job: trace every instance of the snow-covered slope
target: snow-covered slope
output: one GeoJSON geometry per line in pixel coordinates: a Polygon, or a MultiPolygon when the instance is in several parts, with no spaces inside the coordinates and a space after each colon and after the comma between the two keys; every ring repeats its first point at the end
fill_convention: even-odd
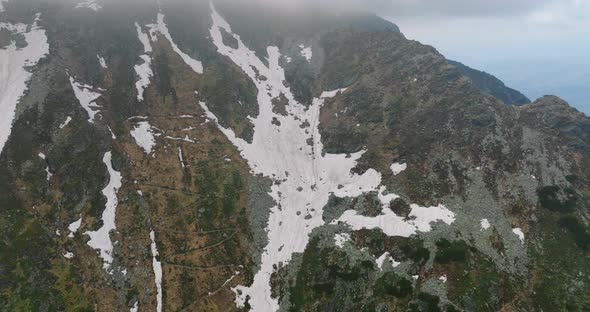
{"type": "Polygon", "coordinates": [[[35,66],[39,60],[49,52],[49,45],[47,41],[47,37],[44,30],[37,25],[42,15],[37,14],[33,25],[29,28],[24,24],[18,24],[0,23],[0,29],[4,30],[16,35],[23,35],[26,42],[26,46],[22,48],[17,48],[15,41],[11,42],[8,46],[0,49],[0,153],[10,134],[16,106],[20,98],[27,89],[27,81],[32,77],[31,67],[35,66]]]}
{"type": "MultiPolygon", "coordinates": [[[[258,89],[259,116],[250,119],[254,125],[254,133],[252,144],[238,138],[232,130],[218,125],[220,129],[240,151],[242,156],[247,160],[254,174],[261,174],[274,180],[271,194],[276,204],[272,209],[267,227],[268,243],[262,256],[261,269],[256,273],[252,286],[240,286],[235,289],[237,295],[236,302],[239,307],[243,307],[248,297],[253,311],[277,311],[279,307],[276,299],[271,296],[270,278],[279,264],[287,264],[294,253],[301,253],[306,249],[311,231],[325,223],[322,218],[323,210],[331,195],[339,197],[355,197],[370,191],[385,192],[384,187],[380,187],[382,174],[372,169],[359,176],[351,172],[364,151],[350,155],[324,153],[319,127],[320,110],[325,100],[337,96],[346,90],[342,89],[322,93],[309,107],[297,102],[286,82],[284,69],[280,65],[281,55],[277,47],[267,47],[268,66],[233,33],[231,27],[211,5],[212,17],[211,37],[219,53],[228,57],[250,77],[258,89]],[[287,117],[273,112],[273,100],[282,95],[288,100],[287,117]],[[225,45],[222,36],[222,30],[232,35],[239,43],[237,48],[225,45]]],[[[354,228],[381,228],[390,236],[409,236],[419,230],[428,231],[427,224],[439,220],[449,223],[453,222],[453,214],[441,206],[429,210],[438,213],[422,215],[415,221],[407,222],[391,213],[375,218],[354,219],[345,214],[341,220],[350,224],[354,228]]],[[[205,103],[200,103],[210,119],[217,121],[216,116],[209,111],[205,103]]],[[[384,206],[395,197],[382,195],[384,206]]],[[[306,58],[311,59],[311,53],[306,53],[306,58]]]]}

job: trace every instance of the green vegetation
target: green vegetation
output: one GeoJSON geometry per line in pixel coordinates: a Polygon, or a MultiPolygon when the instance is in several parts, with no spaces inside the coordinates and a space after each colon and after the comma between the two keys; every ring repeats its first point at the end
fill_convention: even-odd
{"type": "Polygon", "coordinates": [[[66,263],[62,259],[53,262],[53,268],[49,271],[55,276],[56,280],[52,288],[59,293],[63,301],[62,303],[65,311],[80,312],[93,311],[93,309],[88,298],[78,283],[77,269],[70,264],[66,263]]]}
{"type": "Polygon", "coordinates": [[[430,257],[430,251],[423,246],[423,240],[416,238],[408,238],[410,239],[403,240],[400,244],[400,248],[404,255],[407,259],[411,259],[415,264],[421,265],[427,262],[430,257]]]}
{"type": "Polygon", "coordinates": [[[399,276],[393,272],[387,272],[380,278],[376,280],[374,287],[374,291],[376,295],[381,296],[407,297],[411,295],[413,291],[412,282],[404,278],[399,276]]]}
{"type": "Polygon", "coordinates": [[[382,100],[379,96],[379,92],[373,89],[366,87],[361,88],[357,88],[350,92],[346,93],[345,102],[349,109],[345,115],[354,115],[361,124],[366,125],[369,123],[381,123],[384,119],[384,110],[382,106],[382,100]]]}
{"type": "Polygon", "coordinates": [[[588,250],[590,247],[590,230],[574,216],[570,215],[560,217],[560,225],[568,230],[572,235],[576,245],[585,250],[588,250]]]}
{"type": "Polygon", "coordinates": [[[514,295],[515,289],[513,285],[515,281],[511,279],[509,274],[498,269],[492,260],[479,253],[475,252],[470,256],[466,262],[455,262],[449,273],[453,280],[449,284],[448,298],[457,305],[464,308],[468,311],[483,311],[490,310],[495,311],[500,310],[502,302],[510,301],[514,295]]]}
{"type": "Polygon", "coordinates": [[[224,45],[231,47],[234,49],[238,49],[239,45],[238,44],[238,40],[235,38],[224,29],[222,27],[221,31],[222,35],[222,40],[224,45]]]}
{"type": "Polygon", "coordinates": [[[169,60],[165,54],[157,54],[153,61],[154,73],[154,80],[160,94],[164,100],[169,96],[171,97],[172,103],[176,104],[178,99],[176,93],[176,91],[172,85],[171,79],[172,73],[168,64],[169,60]]]}
{"type": "Polygon", "coordinates": [[[590,307],[590,293],[586,290],[590,284],[590,263],[588,259],[588,250],[581,248],[580,244],[584,246],[588,231],[574,216],[557,216],[553,214],[547,214],[541,218],[537,230],[541,244],[532,246],[530,254],[534,260],[531,274],[538,278],[532,282],[531,288],[533,292],[528,302],[524,302],[523,306],[532,306],[535,310],[554,311],[587,311],[590,307]],[[573,239],[568,238],[569,235],[563,235],[564,228],[572,233],[573,239]],[[576,242],[575,233],[581,237],[576,242]]]}
{"type": "Polygon", "coordinates": [[[291,306],[290,311],[307,311],[319,307],[326,307],[331,306],[338,310],[345,310],[360,307],[365,299],[358,290],[368,287],[370,273],[375,271],[375,264],[371,261],[364,261],[352,262],[344,252],[332,248],[322,249],[318,246],[318,238],[311,241],[304,253],[301,267],[297,274],[296,281],[289,291],[291,306]]]}
{"type": "MultiPolygon", "coordinates": [[[[199,164],[199,174],[196,179],[195,183],[199,191],[199,208],[203,210],[203,215],[208,222],[207,223],[223,222],[228,217],[237,211],[237,204],[240,199],[240,195],[243,190],[244,186],[240,172],[235,168],[220,168],[212,166],[207,162],[203,162],[199,164]]],[[[213,227],[213,224],[208,225],[213,227]]]]}
{"type": "Polygon", "coordinates": [[[362,149],[364,142],[366,143],[367,133],[358,127],[352,125],[348,125],[344,123],[339,123],[332,129],[326,129],[322,135],[322,140],[326,142],[325,151],[328,153],[350,153],[357,152],[362,149]]]}
{"type": "Polygon", "coordinates": [[[220,124],[226,127],[230,127],[235,130],[237,135],[250,142],[253,135],[253,127],[247,116],[254,117],[258,115],[257,96],[257,91],[256,87],[250,79],[238,68],[232,64],[220,60],[209,67],[200,84],[200,92],[207,103],[208,108],[218,117],[220,124]]]}
{"type": "Polygon", "coordinates": [[[578,199],[575,191],[569,188],[561,189],[558,186],[552,185],[550,186],[546,186],[538,189],[537,192],[541,206],[545,208],[555,212],[566,213],[572,213],[576,205],[578,199]]]}
{"type": "Polygon", "coordinates": [[[440,307],[439,308],[440,298],[438,297],[427,293],[421,292],[423,293],[418,294],[418,298],[410,304],[410,312],[438,312],[442,311],[440,307]]]}
{"type": "Polygon", "coordinates": [[[442,239],[436,242],[437,251],[435,257],[435,262],[442,264],[445,264],[453,262],[465,262],[469,254],[469,246],[463,241],[450,241],[446,239],[442,239]]]}

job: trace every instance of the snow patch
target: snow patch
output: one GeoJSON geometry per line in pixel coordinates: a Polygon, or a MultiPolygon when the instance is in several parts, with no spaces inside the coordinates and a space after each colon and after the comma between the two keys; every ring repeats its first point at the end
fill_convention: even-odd
{"type": "Polygon", "coordinates": [[[49,47],[45,30],[41,29],[37,24],[41,14],[37,14],[33,24],[27,32],[27,24],[20,24],[0,23],[0,28],[24,36],[27,46],[23,48],[17,48],[16,44],[13,40],[7,47],[0,49],[0,152],[1,152],[11,132],[13,120],[15,116],[15,109],[20,98],[27,89],[27,83],[30,79],[32,75],[29,67],[35,66],[39,60],[49,53],[49,47]]]}
{"type": "Polygon", "coordinates": [[[405,163],[393,163],[390,167],[391,171],[392,171],[394,176],[399,174],[407,169],[407,164],[405,163]]]}
{"type": "Polygon", "coordinates": [[[116,230],[115,215],[116,217],[116,209],[118,204],[117,193],[119,189],[122,185],[121,181],[122,177],[120,172],[114,170],[112,166],[112,152],[106,152],[103,158],[103,162],[106,166],[109,173],[109,182],[102,192],[107,200],[102,216],[103,225],[98,231],[88,231],[84,233],[90,237],[90,240],[86,243],[94,249],[98,249],[100,252],[100,256],[103,260],[103,267],[107,272],[111,273],[111,265],[113,261],[113,243],[110,237],[110,232],[116,230]]]}
{"type": "Polygon", "coordinates": [[[152,128],[148,121],[140,121],[131,132],[131,136],[135,139],[136,144],[144,150],[146,154],[151,154],[153,148],[156,144],[152,128]]]}
{"type": "Polygon", "coordinates": [[[192,58],[181,50],[173,40],[166,25],[164,21],[165,16],[161,13],[158,13],[157,18],[157,24],[148,25],[150,28],[150,33],[152,37],[152,40],[154,40],[156,34],[159,33],[165,37],[169,42],[171,44],[172,48],[193,71],[199,74],[203,74],[203,67],[201,62],[196,60],[192,58]]]}
{"type": "Polygon", "coordinates": [[[162,277],[163,276],[161,263],[156,259],[159,255],[157,247],[155,240],[155,233],[152,229],[150,233],[152,259],[153,269],[155,277],[155,281],[157,292],[157,312],[162,312],[162,277]]]}
{"type": "Polygon", "coordinates": [[[112,130],[110,126],[107,126],[108,129],[111,135],[111,138],[114,140],[118,139],[117,138],[113,131],[112,130]]]}
{"type": "Polygon", "coordinates": [[[392,267],[396,267],[402,263],[395,261],[388,251],[386,252],[383,254],[378,258],[376,260],[377,265],[380,270],[383,270],[383,266],[386,262],[386,261],[390,263],[392,267]]]}
{"type": "Polygon", "coordinates": [[[76,82],[73,77],[69,76],[69,78],[73,91],[81,106],[85,109],[88,114],[89,118],[88,120],[90,123],[94,123],[95,116],[99,111],[100,106],[94,102],[103,94],[99,92],[104,90],[87,85],[76,82]]]}
{"type": "MultiPolygon", "coordinates": [[[[46,166],[45,170],[46,172],[46,180],[49,181],[53,175],[50,171],[49,168],[49,166],[46,166]]],[[[46,155],[44,153],[40,152],[38,155],[41,159],[46,160],[46,155]]]]}
{"type": "Polygon", "coordinates": [[[81,224],[82,218],[80,217],[81,218],[76,221],[75,221],[68,226],[68,231],[69,229],[70,233],[68,236],[69,238],[73,238],[75,234],[78,230],[81,224]]]}
{"type": "Polygon", "coordinates": [[[449,225],[455,221],[455,217],[454,213],[449,210],[443,205],[434,206],[428,207],[423,207],[416,204],[411,204],[410,207],[412,209],[409,216],[414,219],[407,222],[415,226],[417,231],[423,232],[427,232],[431,231],[431,224],[436,222],[441,221],[449,225]]]}
{"type": "Polygon", "coordinates": [[[96,0],[88,0],[81,2],[76,5],[76,8],[87,8],[96,11],[100,11],[98,10],[102,9],[102,6],[96,3],[96,0]]]}
{"type": "Polygon", "coordinates": [[[46,176],[46,180],[49,181],[50,181],[53,175],[50,171],[49,167],[48,166],[45,168],[46,176]]]}
{"type": "Polygon", "coordinates": [[[521,243],[524,243],[525,236],[522,230],[523,229],[517,228],[513,228],[512,231],[516,236],[520,239],[521,243]]]}
{"type": "Polygon", "coordinates": [[[180,147],[178,147],[178,155],[181,167],[182,167],[184,170],[185,166],[183,155],[182,148],[180,147]]]}
{"type": "Polygon", "coordinates": [[[190,139],[188,135],[184,135],[186,136],[183,138],[179,137],[165,136],[166,139],[168,139],[176,141],[182,141],[190,143],[197,143],[197,142],[191,139],[190,139]]]}
{"type": "Polygon", "coordinates": [[[335,245],[340,248],[343,248],[345,242],[351,241],[350,240],[350,234],[346,233],[339,233],[335,235],[334,240],[335,245]]]}
{"type": "Polygon", "coordinates": [[[104,58],[99,55],[97,55],[97,58],[99,62],[99,64],[103,69],[107,69],[108,67],[104,58]]]}
{"type": "Polygon", "coordinates": [[[480,222],[480,227],[482,231],[485,230],[489,229],[491,225],[490,224],[488,220],[489,219],[482,219],[480,222]]]}
{"type": "Polygon", "coordinates": [[[334,225],[340,222],[350,225],[353,230],[370,229],[381,229],[385,235],[391,236],[408,237],[419,232],[427,232],[431,230],[431,223],[441,221],[447,224],[454,222],[454,214],[442,205],[434,207],[422,207],[415,204],[410,204],[411,210],[410,217],[414,217],[407,221],[387,208],[385,203],[382,214],[375,217],[370,217],[359,215],[357,211],[353,210],[348,210],[343,213],[341,217],[333,222],[334,225]]]}
{"type": "Polygon", "coordinates": [[[66,120],[61,124],[60,124],[59,128],[62,129],[66,127],[72,120],[73,119],[69,116],[67,116],[66,120]]]}
{"type": "Polygon", "coordinates": [[[310,47],[306,47],[303,45],[298,46],[300,47],[301,51],[301,55],[309,62],[311,61],[313,55],[312,48],[310,47]]]}

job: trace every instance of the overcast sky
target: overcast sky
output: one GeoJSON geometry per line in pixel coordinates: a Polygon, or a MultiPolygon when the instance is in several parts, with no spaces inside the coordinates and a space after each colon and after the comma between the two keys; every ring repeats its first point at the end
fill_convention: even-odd
{"type": "Polygon", "coordinates": [[[449,58],[462,62],[472,67],[487,71],[499,77],[509,85],[518,89],[533,99],[545,94],[556,94],[564,98],[579,109],[590,115],[590,28],[590,0],[386,0],[364,0],[365,6],[397,24],[408,38],[432,45],[449,58]]]}

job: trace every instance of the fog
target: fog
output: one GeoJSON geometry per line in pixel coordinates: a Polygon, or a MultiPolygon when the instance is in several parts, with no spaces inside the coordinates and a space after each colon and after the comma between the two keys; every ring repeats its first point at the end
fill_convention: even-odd
{"type": "MultiPolygon", "coordinates": [[[[213,0],[236,8],[247,7],[250,13],[264,12],[264,18],[255,22],[264,23],[268,17],[287,22],[307,23],[314,18],[299,18],[314,10],[337,14],[350,11],[360,11],[374,13],[398,25],[405,36],[433,46],[447,57],[464,63],[472,67],[490,72],[533,99],[548,92],[559,95],[584,111],[590,113],[590,80],[588,76],[590,72],[590,41],[590,0],[377,0],[213,0]]],[[[160,3],[164,5],[173,4],[183,5],[189,2],[200,2],[206,5],[210,0],[123,0],[130,2],[154,5],[160,3]]],[[[77,3],[84,0],[8,0],[8,2],[27,1],[48,1],[77,3]]],[[[95,0],[99,3],[120,3],[122,0],[95,0]]]]}

